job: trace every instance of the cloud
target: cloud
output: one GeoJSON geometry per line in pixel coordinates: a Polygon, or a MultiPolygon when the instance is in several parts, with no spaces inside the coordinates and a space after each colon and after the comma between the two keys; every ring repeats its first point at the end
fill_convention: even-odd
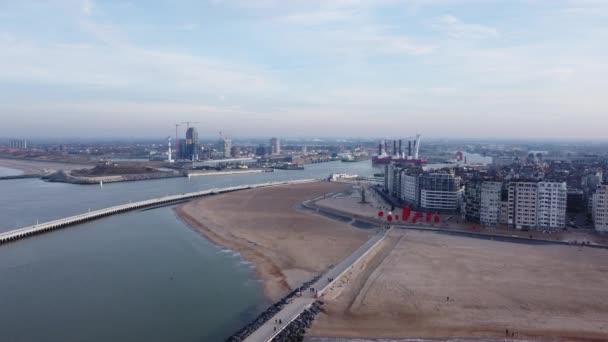
{"type": "Polygon", "coordinates": [[[27,82],[42,84],[53,84],[103,87],[107,89],[120,89],[135,88],[139,90],[157,90],[168,89],[172,91],[217,94],[218,92],[248,96],[273,93],[279,88],[277,79],[267,70],[242,63],[234,63],[209,57],[149,47],[141,47],[131,43],[127,34],[119,28],[109,23],[101,23],[85,14],[90,12],[94,2],[84,1],[88,12],[74,18],[75,23],[86,34],[94,39],[84,43],[55,43],[24,38],[17,34],[0,32],[0,44],[4,51],[0,55],[0,79],[7,81],[27,82]]]}
{"type": "Polygon", "coordinates": [[[195,30],[199,28],[199,25],[195,23],[187,23],[189,24],[185,24],[177,26],[176,29],[182,31],[191,31],[195,30]]]}
{"type": "Polygon", "coordinates": [[[570,80],[573,76],[575,71],[571,68],[561,67],[557,67],[559,68],[554,68],[547,71],[548,75],[552,77],[561,82],[564,82],[570,80]]]}
{"type": "Polygon", "coordinates": [[[432,24],[433,28],[444,33],[453,38],[460,39],[480,39],[496,37],[499,33],[496,28],[478,24],[469,24],[452,15],[447,14],[436,18],[432,24]]]}
{"type": "Polygon", "coordinates": [[[91,15],[93,12],[95,8],[95,4],[93,0],[83,0],[81,4],[81,11],[86,15],[91,15]]]}

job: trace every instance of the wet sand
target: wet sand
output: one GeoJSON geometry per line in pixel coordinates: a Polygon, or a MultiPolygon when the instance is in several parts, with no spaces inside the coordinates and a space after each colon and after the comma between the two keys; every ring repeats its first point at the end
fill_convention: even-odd
{"type": "Polygon", "coordinates": [[[308,333],[312,336],[322,337],[403,339],[410,338],[444,339],[453,338],[505,338],[505,329],[516,333],[515,337],[521,339],[552,341],[608,341],[608,251],[583,247],[517,244],[450,236],[427,232],[398,230],[393,232],[373,258],[342,280],[344,286],[336,287],[326,295],[326,305],[308,333]]]}
{"type": "Polygon", "coordinates": [[[265,293],[269,299],[274,301],[279,299],[291,290],[337,263],[349,255],[367,240],[370,232],[308,212],[295,208],[302,202],[331,192],[340,191],[350,187],[346,185],[324,182],[317,182],[240,191],[216,196],[211,196],[179,205],[176,209],[178,216],[216,243],[238,252],[247,260],[253,263],[263,283],[265,293]]]}

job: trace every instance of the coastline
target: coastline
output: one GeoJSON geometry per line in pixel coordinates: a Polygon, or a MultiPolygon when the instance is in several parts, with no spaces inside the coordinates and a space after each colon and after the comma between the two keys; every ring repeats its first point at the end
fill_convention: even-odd
{"type": "MultiPolygon", "coordinates": [[[[307,333],[311,341],[359,341],[363,339],[387,341],[505,341],[505,329],[517,333],[507,341],[605,341],[607,334],[593,317],[606,317],[608,305],[606,291],[597,287],[607,283],[602,276],[607,271],[600,261],[607,251],[599,249],[580,249],[571,246],[518,244],[419,231],[397,230],[369,260],[347,274],[324,297],[324,308],[307,333]]],[[[243,258],[253,264],[267,298],[274,303],[295,287],[347,256],[367,238],[365,230],[354,228],[349,224],[317,214],[296,209],[296,204],[330,193],[347,190],[350,186],[321,182],[247,190],[210,197],[182,204],[175,208],[177,215],[191,227],[216,244],[240,253],[243,258]]]]}
{"type": "Polygon", "coordinates": [[[368,232],[322,216],[300,211],[295,207],[302,201],[349,187],[341,184],[321,182],[307,184],[285,185],[267,188],[247,190],[200,199],[181,204],[174,208],[176,215],[192,228],[214,243],[239,253],[245,260],[252,263],[258,276],[262,283],[265,296],[271,301],[277,301],[292,290],[340,261],[362,245],[368,238],[368,232]]]}

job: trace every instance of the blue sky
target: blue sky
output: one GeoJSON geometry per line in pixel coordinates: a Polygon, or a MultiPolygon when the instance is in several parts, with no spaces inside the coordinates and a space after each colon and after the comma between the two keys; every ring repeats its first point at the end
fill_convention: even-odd
{"type": "Polygon", "coordinates": [[[202,136],[214,136],[220,130],[231,136],[343,136],[388,137],[409,136],[419,132],[428,137],[567,138],[605,139],[608,121],[608,0],[412,0],[290,0],[108,1],[80,0],[18,1],[0,0],[0,136],[160,137],[172,134],[175,122],[197,121],[202,136]]]}

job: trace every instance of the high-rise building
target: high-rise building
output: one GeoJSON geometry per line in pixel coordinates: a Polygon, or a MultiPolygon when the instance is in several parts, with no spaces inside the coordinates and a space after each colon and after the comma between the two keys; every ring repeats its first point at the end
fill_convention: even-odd
{"type": "Polygon", "coordinates": [[[188,159],[187,153],[186,140],[187,139],[179,139],[178,150],[178,154],[177,159],[188,159]]]}
{"type": "Polygon", "coordinates": [[[419,199],[420,201],[419,192],[420,194],[418,177],[420,173],[420,169],[413,169],[409,170],[405,170],[401,176],[401,200],[408,204],[415,207],[419,206],[419,199]]]}
{"type": "Polygon", "coordinates": [[[225,137],[223,137],[219,139],[218,144],[218,149],[219,155],[223,158],[230,158],[231,154],[232,143],[230,138],[225,137]]]}
{"type": "Polygon", "coordinates": [[[466,183],[464,191],[464,207],[465,219],[471,222],[480,222],[481,193],[481,189],[483,181],[475,179],[477,180],[471,180],[466,183]]]}
{"type": "Polygon", "coordinates": [[[538,215],[537,217],[538,221],[537,226],[540,228],[561,228],[565,227],[566,221],[567,195],[567,186],[565,182],[561,183],[555,182],[538,182],[538,215]]]}
{"type": "Polygon", "coordinates": [[[567,186],[565,182],[521,181],[508,183],[508,224],[517,229],[563,228],[565,226],[567,191],[567,186]]]}
{"type": "Polygon", "coordinates": [[[460,208],[462,192],[460,177],[455,176],[453,172],[426,172],[420,175],[419,183],[420,193],[420,207],[425,211],[448,212],[456,211],[460,208]]]}
{"type": "Polygon", "coordinates": [[[500,223],[501,205],[502,182],[490,181],[484,181],[481,185],[480,210],[480,223],[484,225],[493,226],[500,223]]]}
{"type": "Polygon", "coordinates": [[[28,147],[27,140],[21,139],[11,139],[9,142],[9,146],[12,148],[23,149],[27,149],[28,147]]]}
{"type": "Polygon", "coordinates": [[[281,154],[280,138],[272,138],[270,139],[271,153],[273,155],[277,155],[281,154]]]}
{"type": "Polygon", "coordinates": [[[599,185],[596,191],[593,196],[593,205],[592,216],[596,232],[608,232],[608,185],[603,184],[599,185]]]}
{"type": "Polygon", "coordinates": [[[464,207],[465,217],[468,221],[480,223],[484,225],[496,225],[500,222],[501,202],[502,182],[488,181],[476,179],[466,183],[464,194],[464,207]]]}
{"type": "Polygon", "coordinates": [[[303,156],[307,155],[307,145],[306,147],[305,145],[301,147],[301,151],[302,155],[305,155],[303,156]]]}
{"type": "Polygon", "coordinates": [[[200,144],[197,130],[193,127],[189,127],[186,133],[186,159],[194,161],[199,159],[200,144]]]}

